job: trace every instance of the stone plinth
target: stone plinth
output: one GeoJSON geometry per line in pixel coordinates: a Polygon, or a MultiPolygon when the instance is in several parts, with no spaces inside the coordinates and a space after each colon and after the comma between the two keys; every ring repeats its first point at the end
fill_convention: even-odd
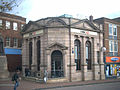
{"type": "Polygon", "coordinates": [[[9,77],[9,74],[7,66],[7,60],[6,56],[0,56],[0,79],[5,79],[9,77]]]}

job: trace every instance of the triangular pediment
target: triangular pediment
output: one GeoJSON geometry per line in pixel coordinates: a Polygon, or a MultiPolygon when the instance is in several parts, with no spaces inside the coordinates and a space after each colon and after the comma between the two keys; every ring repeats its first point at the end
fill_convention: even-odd
{"type": "Polygon", "coordinates": [[[64,45],[57,42],[56,42],[54,43],[53,43],[47,46],[46,49],[49,50],[53,48],[58,48],[63,50],[67,50],[69,48],[64,45]]]}
{"type": "Polygon", "coordinates": [[[29,23],[24,26],[22,32],[27,32],[35,30],[40,28],[40,27],[36,22],[30,21],[29,23]]]}
{"type": "Polygon", "coordinates": [[[72,24],[72,27],[80,28],[90,30],[97,30],[97,27],[92,23],[86,20],[82,20],[84,21],[79,21],[75,23],[72,24]]]}

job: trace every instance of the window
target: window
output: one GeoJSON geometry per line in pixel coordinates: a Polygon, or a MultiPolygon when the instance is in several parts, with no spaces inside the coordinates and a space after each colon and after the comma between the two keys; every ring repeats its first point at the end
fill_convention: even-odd
{"type": "Polygon", "coordinates": [[[18,39],[17,38],[13,38],[14,46],[15,47],[17,47],[18,43],[18,39]]]}
{"type": "Polygon", "coordinates": [[[118,52],[118,42],[116,41],[114,41],[114,52],[118,52]]]}
{"type": "Polygon", "coordinates": [[[86,43],[86,59],[87,69],[90,70],[91,70],[91,44],[88,40],[86,43]]]}
{"type": "Polygon", "coordinates": [[[6,37],[6,46],[10,46],[10,38],[8,37],[6,37]]]}
{"type": "Polygon", "coordinates": [[[100,53],[101,52],[97,51],[97,59],[98,65],[100,62],[100,53]]]}
{"type": "Polygon", "coordinates": [[[41,59],[40,55],[41,51],[40,44],[40,40],[38,40],[37,43],[37,70],[40,71],[40,67],[41,59]]]}
{"type": "Polygon", "coordinates": [[[21,31],[23,28],[24,24],[21,24],[21,31]]]}
{"type": "Polygon", "coordinates": [[[18,24],[14,22],[13,25],[13,30],[17,30],[18,29],[17,25],[18,24]]]}
{"type": "Polygon", "coordinates": [[[117,25],[113,24],[109,24],[109,39],[112,39],[117,40],[117,25]]]}
{"type": "Polygon", "coordinates": [[[109,55],[113,55],[111,56],[116,55],[117,55],[118,51],[118,41],[113,40],[109,40],[109,51],[111,54],[109,55]]]}
{"type": "Polygon", "coordinates": [[[2,20],[0,20],[0,28],[2,28],[2,20]]]}
{"type": "Polygon", "coordinates": [[[109,35],[112,35],[112,24],[109,24],[109,35]]]}
{"type": "Polygon", "coordinates": [[[81,44],[79,40],[75,40],[74,42],[74,46],[75,56],[76,70],[81,70],[81,52],[80,54],[81,49],[81,47],[80,49],[81,44]]]}
{"type": "Polygon", "coordinates": [[[10,22],[8,21],[6,21],[6,29],[10,29],[10,22]]]}
{"type": "Polygon", "coordinates": [[[117,27],[118,26],[114,25],[113,30],[113,35],[116,36],[117,36],[117,27]]]}
{"type": "Polygon", "coordinates": [[[109,42],[109,51],[112,52],[113,52],[113,41],[111,39],[109,42]]]}

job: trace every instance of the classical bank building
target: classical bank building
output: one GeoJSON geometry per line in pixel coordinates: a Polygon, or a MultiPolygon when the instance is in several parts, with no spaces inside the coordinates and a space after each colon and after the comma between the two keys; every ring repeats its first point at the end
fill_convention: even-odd
{"type": "Polygon", "coordinates": [[[29,68],[31,72],[31,76],[36,77],[43,78],[45,69],[48,73],[48,81],[51,80],[73,81],[92,80],[96,80],[105,79],[104,71],[103,52],[102,47],[103,49],[103,32],[102,25],[93,22],[92,17],[91,15],[90,20],[86,19],[82,20],[73,18],[63,17],[50,17],[42,19],[35,21],[31,21],[27,24],[25,26],[22,32],[23,36],[22,60],[22,66],[23,74],[25,74],[25,68],[29,68]]]}

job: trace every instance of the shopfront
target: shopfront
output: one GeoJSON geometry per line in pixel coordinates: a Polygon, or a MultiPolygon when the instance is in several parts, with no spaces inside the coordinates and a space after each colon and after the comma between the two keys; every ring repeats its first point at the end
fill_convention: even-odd
{"type": "Polygon", "coordinates": [[[106,57],[106,77],[120,77],[120,57],[106,57]]]}

